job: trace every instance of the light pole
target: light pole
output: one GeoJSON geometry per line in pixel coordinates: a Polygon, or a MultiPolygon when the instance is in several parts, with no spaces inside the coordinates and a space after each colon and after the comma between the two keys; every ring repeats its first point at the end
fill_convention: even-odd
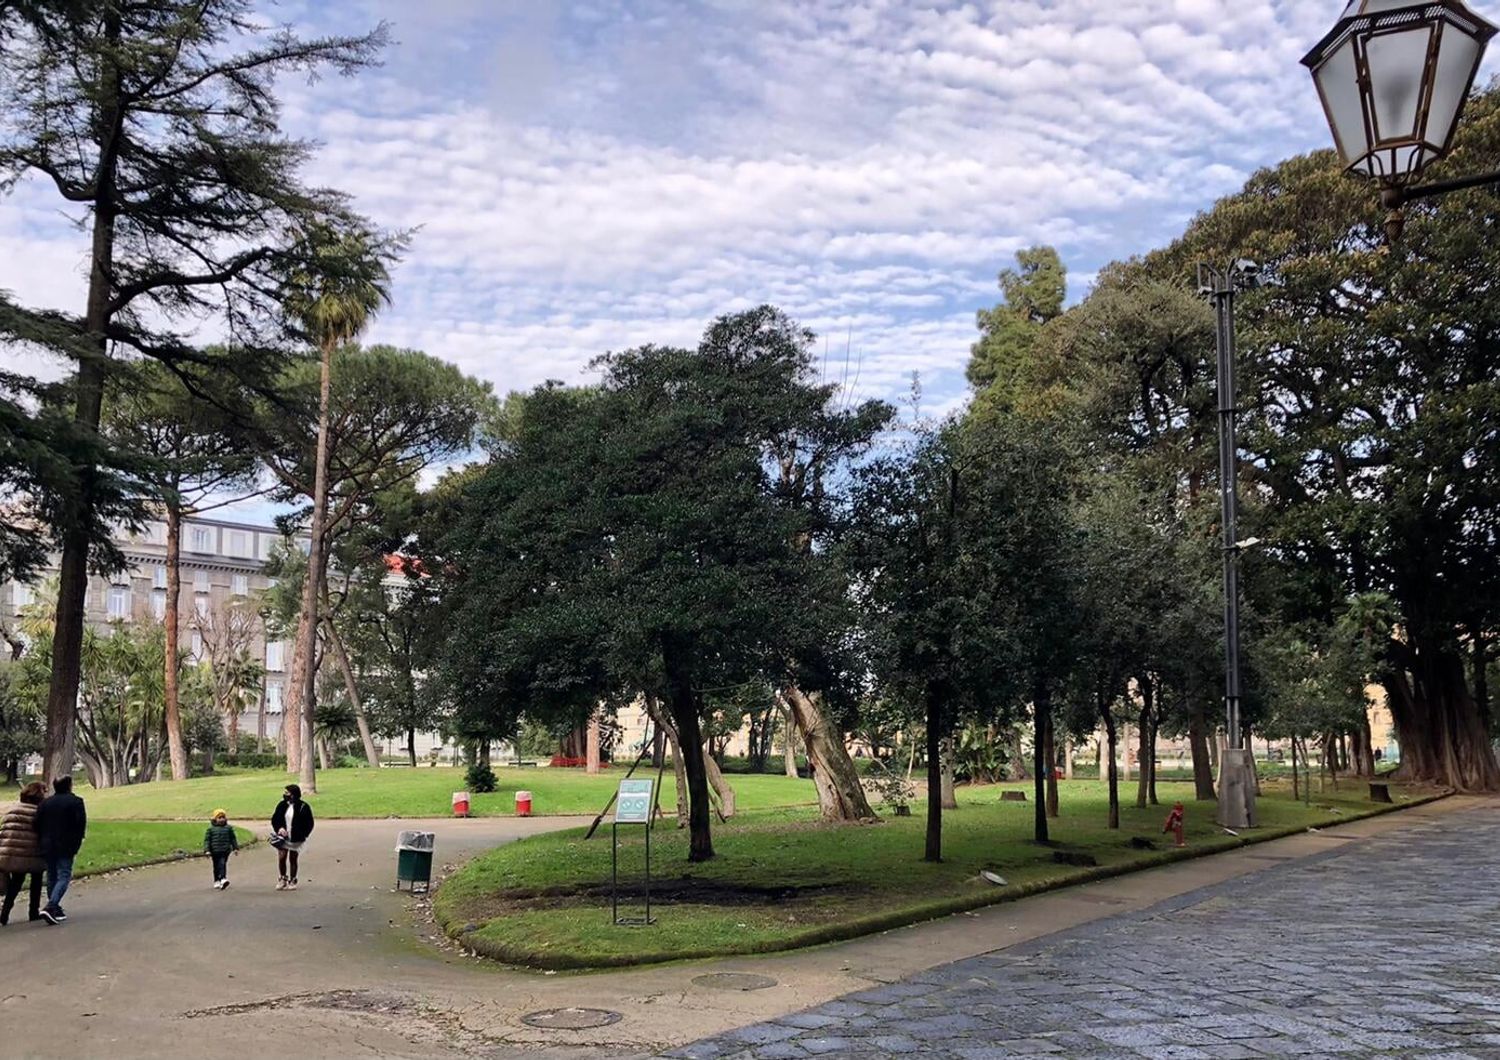
{"type": "Polygon", "coordinates": [[[1470,10],[1462,0],[1351,0],[1335,26],[1301,61],[1311,70],[1339,152],[1349,171],[1377,180],[1388,214],[1385,224],[1388,241],[1399,240],[1404,224],[1404,205],[1411,201],[1500,181],[1500,170],[1422,185],[1415,183],[1427,166],[1449,154],[1459,119],[1488,44],[1498,28],[1470,10]]]}
{"type": "Polygon", "coordinates": [[[1244,747],[1243,729],[1240,712],[1241,682],[1239,618],[1239,553],[1257,540],[1240,541],[1237,536],[1237,466],[1234,304],[1237,292],[1261,285],[1259,266],[1240,258],[1224,269],[1202,263],[1198,267],[1199,291],[1213,301],[1216,320],[1217,395],[1219,430],[1219,487],[1221,504],[1225,665],[1225,711],[1228,747],[1221,756],[1217,816],[1218,823],[1230,829],[1256,826],[1255,801],[1255,769],[1252,751],[1244,747]]]}

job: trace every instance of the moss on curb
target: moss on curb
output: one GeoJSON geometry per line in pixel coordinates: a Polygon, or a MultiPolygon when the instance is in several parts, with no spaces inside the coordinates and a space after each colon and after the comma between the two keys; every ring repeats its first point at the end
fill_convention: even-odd
{"type": "MultiPolygon", "coordinates": [[[[478,955],[503,963],[542,971],[579,971],[604,970],[721,957],[777,953],[840,942],[1087,883],[1252,846],[1306,832],[1308,826],[1299,824],[1234,837],[1225,835],[1212,844],[1145,852],[1138,858],[1119,864],[1079,869],[1048,878],[970,894],[949,896],[811,928],[792,936],[720,946],[684,949],[667,955],[549,953],[489,940],[474,931],[465,931],[468,921],[453,915],[440,903],[433,903],[432,912],[444,933],[478,955]]],[[[1343,814],[1318,827],[1330,828],[1424,805],[1450,796],[1453,792],[1442,792],[1343,814]]]]}

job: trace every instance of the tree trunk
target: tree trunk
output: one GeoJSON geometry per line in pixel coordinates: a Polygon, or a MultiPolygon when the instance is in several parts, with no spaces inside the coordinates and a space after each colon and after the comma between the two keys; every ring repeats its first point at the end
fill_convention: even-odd
{"type": "Polygon", "coordinates": [[[266,727],[266,679],[263,675],[260,684],[260,690],[257,716],[256,753],[265,753],[267,732],[266,727]]]}
{"type": "Polygon", "coordinates": [[[227,745],[228,753],[232,756],[237,755],[239,743],[239,732],[241,711],[238,705],[240,703],[237,694],[230,699],[227,712],[227,745]]]}
{"type": "Polygon", "coordinates": [[[726,780],[717,762],[709,755],[704,755],[704,765],[711,796],[719,804],[719,812],[724,819],[733,818],[736,810],[736,794],[733,788],[726,780]]]}
{"type": "Polygon", "coordinates": [[[1294,736],[1291,742],[1291,760],[1294,802],[1300,798],[1300,777],[1298,767],[1297,744],[1294,736]]]}
{"type": "Polygon", "coordinates": [[[783,711],[784,731],[784,773],[789,778],[795,778],[799,777],[796,756],[794,735],[797,730],[790,706],[783,711]]]}
{"type": "Polygon", "coordinates": [[[1121,759],[1123,767],[1123,779],[1128,783],[1131,778],[1131,764],[1132,750],[1130,746],[1132,730],[1131,724],[1127,721],[1121,724],[1122,737],[1121,743],[1121,759]]]}
{"type": "Polygon", "coordinates": [[[1390,708],[1401,748],[1401,764],[1395,775],[1401,779],[1444,785],[1463,791],[1491,791],[1500,789],[1500,771],[1480,709],[1469,692],[1460,656],[1454,650],[1417,641],[1411,646],[1397,645],[1403,665],[1394,668],[1385,680],[1390,708]]]}
{"type": "Polygon", "coordinates": [[[1034,842],[1045,843],[1049,841],[1049,828],[1047,818],[1046,791],[1046,754],[1048,715],[1050,704],[1040,690],[1033,695],[1034,823],[1034,842]]]}
{"type": "Polygon", "coordinates": [[[1026,780],[1031,779],[1031,774],[1027,767],[1024,752],[1022,727],[1018,725],[1012,731],[1012,745],[1010,757],[1010,763],[1012,770],[1011,780],[1026,780]]]}
{"type": "Polygon", "coordinates": [[[597,716],[592,716],[589,721],[587,728],[585,765],[586,763],[586,775],[597,775],[600,771],[600,728],[597,716]]]}
{"type": "Polygon", "coordinates": [[[1204,711],[1201,706],[1196,706],[1189,715],[1189,740],[1191,751],[1195,788],[1195,799],[1199,801],[1216,801],[1213,778],[1213,767],[1210,760],[1207,732],[1208,727],[1204,711]]]}
{"type": "Polygon", "coordinates": [[[409,765],[414,768],[417,766],[417,757],[415,751],[415,728],[407,728],[407,750],[409,761],[409,765]]]}
{"type": "Polygon", "coordinates": [[[944,717],[945,697],[943,691],[935,686],[928,686],[926,698],[927,812],[924,860],[937,863],[942,861],[941,848],[942,810],[941,787],[941,740],[944,717]]]}
{"type": "Polygon", "coordinates": [[[648,693],[645,697],[646,711],[655,722],[659,732],[664,733],[672,754],[676,787],[676,812],[679,829],[689,827],[689,795],[684,761],[676,728],[665,715],[653,694],[648,693]]]}
{"type": "MultiPolygon", "coordinates": [[[[84,323],[88,349],[81,352],[74,384],[74,423],[80,435],[89,440],[98,435],[108,351],[107,338],[114,281],[113,251],[118,210],[114,196],[119,152],[115,143],[122,131],[122,110],[119,97],[123,77],[115,60],[122,31],[121,9],[112,6],[102,9],[103,35],[108,43],[97,74],[95,109],[97,128],[102,134],[94,187],[89,278],[84,323]]],[[[98,475],[92,461],[78,468],[73,518],[63,534],[53,638],[53,655],[48,694],[43,762],[43,783],[71,774],[76,757],[75,716],[81,671],[81,656],[90,544],[86,520],[92,512],[98,475]]]]}
{"type": "Polygon", "coordinates": [[[1066,735],[1064,741],[1064,775],[1065,779],[1070,781],[1074,779],[1074,747],[1072,735],[1066,735]]]}
{"type": "Polygon", "coordinates": [[[657,724],[652,739],[652,748],[650,760],[650,767],[659,770],[664,769],[666,740],[662,728],[657,724]]]}
{"type": "Polygon", "coordinates": [[[325,770],[332,768],[332,758],[326,735],[319,733],[316,738],[316,746],[320,767],[325,770]]]}
{"type": "Polygon", "coordinates": [[[1138,777],[1136,800],[1137,808],[1145,808],[1148,803],[1150,782],[1149,761],[1149,744],[1152,721],[1151,717],[1152,697],[1148,682],[1142,681],[1139,686],[1141,690],[1142,702],[1137,735],[1138,745],[1137,751],[1138,777]]]}
{"type": "Polygon", "coordinates": [[[303,673],[308,615],[300,610],[293,648],[291,663],[291,680],[284,686],[280,739],[285,751],[287,773],[296,773],[300,771],[302,755],[302,705],[304,682],[303,673]]]}
{"type": "Polygon", "coordinates": [[[302,608],[307,622],[303,643],[302,704],[302,750],[299,781],[304,791],[316,792],[316,772],[314,758],[314,718],[316,706],[316,660],[320,602],[322,598],[326,543],[324,537],[327,508],[329,447],[329,411],[331,396],[331,362],[334,350],[333,343],[324,343],[321,351],[319,413],[315,463],[313,501],[307,569],[303,592],[302,608]]]}
{"type": "Polygon", "coordinates": [[[375,769],[380,765],[379,752],[372,735],[353,672],[342,638],[330,618],[325,623],[326,632],[338,666],[344,679],[346,689],[368,764],[375,769]]]}
{"type": "Polygon", "coordinates": [[[1105,727],[1107,748],[1108,810],[1108,828],[1119,829],[1119,776],[1116,761],[1117,738],[1114,717],[1106,699],[1102,695],[1099,699],[1100,714],[1105,727]]]}
{"type": "Polygon", "coordinates": [[[1046,801],[1047,817],[1058,818],[1060,810],[1057,775],[1055,737],[1055,723],[1049,707],[1047,712],[1046,741],[1044,756],[1046,767],[1046,801]]]}
{"type": "Polygon", "coordinates": [[[164,662],[164,710],[172,777],[173,781],[187,780],[189,775],[188,757],[182,731],[179,697],[179,632],[181,508],[170,500],[166,506],[166,598],[163,618],[165,639],[164,662]]]}
{"type": "Polygon", "coordinates": [[[803,736],[808,763],[818,796],[820,815],[824,820],[845,821],[868,820],[876,817],[839,731],[828,720],[821,707],[821,693],[804,693],[797,685],[789,683],[782,691],[803,736]]]}
{"type": "Polygon", "coordinates": [[[1099,781],[1107,781],[1109,774],[1109,765],[1108,736],[1101,730],[1096,740],[1098,752],[1099,781]]]}
{"type": "Polygon", "coordinates": [[[954,769],[954,740],[952,736],[948,736],[941,741],[941,781],[940,788],[941,792],[942,808],[946,810],[957,809],[954,769]]]}
{"type": "Polygon", "coordinates": [[[690,842],[689,861],[698,862],[712,859],[715,855],[712,843],[709,794],[701,728],[699,699],[689,668],[691,647],[675,637],[663,636],[661,649],[667,688],[667,702],[677,734],[688,786],[690,842]]]}

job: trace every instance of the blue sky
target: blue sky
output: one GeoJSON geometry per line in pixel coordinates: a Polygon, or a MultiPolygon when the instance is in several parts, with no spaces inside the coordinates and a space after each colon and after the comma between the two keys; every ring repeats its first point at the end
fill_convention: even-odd
{"type": "MultiPolygon", "coordinates": [[[[998,300],[995,276],[1019,248],[1041,242],[1057,245],[1070,270],[1070,298],[1081,298],[1102,263],[1150,250],[1259,167],[1330,141],[1309,77],[1297,60],[1337,18],[1343,0],[989,0],[983,3],[804,0],[291,0],[266,7],[267,17],[312,30],[347,30],[389,20],[395,42],[383,68],[358,78],[286,83],[286,128],[321,142],[311,179],[346,189],[382,225],[421,228],[394,281],[394,301],[366,338],[422,349],[510,391],[553,378],[580,380],[591,356],[645,342],[691,343],[712,316],[768,300],[825,335],[841,376],[845,345],[854,353],[860,395],[900,399],[919,370],[929,413],[960,404],[975,310],[998,300]]],[[[0,205],[0,241],[19,252],[0,260],[0,285],[28,302],[80,309],[85,241],[35,188],[24,187],[0,205]]]]}

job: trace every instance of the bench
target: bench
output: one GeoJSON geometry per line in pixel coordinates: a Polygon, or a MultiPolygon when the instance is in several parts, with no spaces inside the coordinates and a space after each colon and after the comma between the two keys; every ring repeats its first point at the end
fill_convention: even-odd
{"type": "Polygon", "coordinates": [[[1389,792],[1389,784],[1382,782],[1372,782],[1369,784],[1370,792],[1370,798],[1372,802],[1385,803],[1392,803],[1392,799],[1389,792]]]}
{"type": "Polygon", "coordinates": [[[524,760],[518,759],[508,763],[510,766],[518,768],[527,768],[536,767],[538,763],[534,760],[524,760]]]}
{"type": "Polygon", "coordinates": [[[412,763],[407,758],[392,758],[381,761],[382,766],[389,767],[411,767],[412,763]]]}

